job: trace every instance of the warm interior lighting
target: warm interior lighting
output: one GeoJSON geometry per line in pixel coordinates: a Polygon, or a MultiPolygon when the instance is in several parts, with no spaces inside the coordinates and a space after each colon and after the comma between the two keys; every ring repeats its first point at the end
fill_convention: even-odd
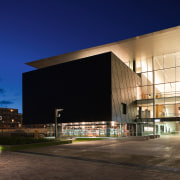
{"type": "Polygon", "coordinates": [[[152,132],[153,131],[153,127],[144,127],[144,131],[147,131],[152,132]]]}
{"type": "Polygon", "coordinates": [[[11,109],[10,108],[10,112],[13,112],[15,110],[11,109]]]}

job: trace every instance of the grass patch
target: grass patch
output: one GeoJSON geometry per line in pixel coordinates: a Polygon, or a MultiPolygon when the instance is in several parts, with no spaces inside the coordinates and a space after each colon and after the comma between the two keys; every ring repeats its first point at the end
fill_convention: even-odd
{"type": "Polygon", "coordinates": [[[30,144],[18,145],[2,146],[1,147],[3,151],[20,151],[26,149],[41,147],[51,146],[55,145],[66,144],[72,143],[72,142],[71,140],[68,140],[64,141],[58,141],[52,142],[40,143],[30,144]]]}
{"type": "Polygon", "coordinates": [[[76,138],[76,140],[72,140],[72,144],[73,143],[79,142],[90,141],[103,140],[107,138],[76,138]]]}
{"type": "Polygon", "coordinates": [[[54,139],[40,138],[37,139],[29,137],[0,137],[0,151],[17,151],[29,148],[43,147],[47,146],[56,145],[72,143],[72,142],[73,141],[69,140],[62,141],[54,139]]]}
{"type": "Polygon", "coordinates": [[[41,147],[43,147],[55,145],[65,144],[81,142],[89,141],[93,141],[107,139],[105,138],[78,138],[75,140],[62,140],[62,138],[60,142],[60,140],[52,139],[42,138],[36,139],[29,137],[0,137],[0,151],[20,151],[26,149],[41,147]]]}

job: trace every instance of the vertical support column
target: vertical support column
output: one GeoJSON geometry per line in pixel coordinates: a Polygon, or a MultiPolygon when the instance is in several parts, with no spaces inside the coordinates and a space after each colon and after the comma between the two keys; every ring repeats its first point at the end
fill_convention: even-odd
{"type": "Polygon", "coordinates": [[[141,136],[144,135],[144,124],[141,124],[141,136]]]}
{"type": "Polygon", "coordinates": [[[161,128],[159,124],[158,125],[158,130],[160,136],[161,134],[161,128]]]}
{"type": "MultiPolygon", "coordinates": [[[[62,122],[59,127],[58,123],[57,126],[57,137],[60,137],[62,133],[62,122]]],[[[68,132],[69,134],[69,131],[68,132]]]]}
{"type": "Polygon", "coordinates": [[[60,136],[58,137],[61,137],[63,132],[62,133],[63,129],[62,123],[60,123],[60,125],[58,129],[59,129],[58,135],[60,136]]]}
{"type": "Polygon", "coordinates": [[[50,136],[53,136],[53,124],[50,124],[49,128],[50,132],[50,136]]]}
{"type": "Polygon", "coordinates": [[[122,126],[120,122],[120,137],[122,137],[122,126]]]}
{"type": "Polygon", "coordinates": [[[110,130],[111,126],[110,122],[107,122],[107,137],[110,137],[110,130]]]}
{"type": "Polygon", "coordinates": [[[155,109],[156,111],[155,106],[155,78],[154,65],[154,55],[152,58],[152,65],[153,79],[153,133],[155,136],[156,133],[156,131],[155,128],[156,130],[155,125],[155,118],[156,116],[155,109]]]}
{"type": "Polygon", "coordinates": [[[138,136],[138,123],[136,123],[136,136],[138,136]]]}
{"type": "Polygon", "coordinates": [[[55,109],[55,138],[59,137],[58,136],[57,127],[57,109],[55,109]]]}

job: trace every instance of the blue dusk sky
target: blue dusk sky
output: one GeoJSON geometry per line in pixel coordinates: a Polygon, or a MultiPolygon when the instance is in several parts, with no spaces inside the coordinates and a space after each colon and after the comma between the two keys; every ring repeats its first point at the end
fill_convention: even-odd
{"type": "Polygon", "coordinates": [[[16,108],[22,113],[22,73],[33,70],[32,68],[24,64],[24,63],[40,59],[65,53],[117,41],[152,32],[180,25],[180,0],[93,0],[0,0],[0,107],[16,108]]]}

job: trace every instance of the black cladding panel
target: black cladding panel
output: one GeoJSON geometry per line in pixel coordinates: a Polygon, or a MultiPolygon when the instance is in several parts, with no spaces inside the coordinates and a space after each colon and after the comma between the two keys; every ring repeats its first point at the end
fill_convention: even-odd
{"type": "Polygon", "coordinates": [[[76,122],[107,121],[111,121],[111,52],[103,54],[85,58],[78,60],[65,63],[41,69],[29,72],[23,74],[23,124],[31,124],[54,123],[55,113],[55,108],[63,108],[64,110],[59,120],[59,121],[64,122],[76,122]]]}

